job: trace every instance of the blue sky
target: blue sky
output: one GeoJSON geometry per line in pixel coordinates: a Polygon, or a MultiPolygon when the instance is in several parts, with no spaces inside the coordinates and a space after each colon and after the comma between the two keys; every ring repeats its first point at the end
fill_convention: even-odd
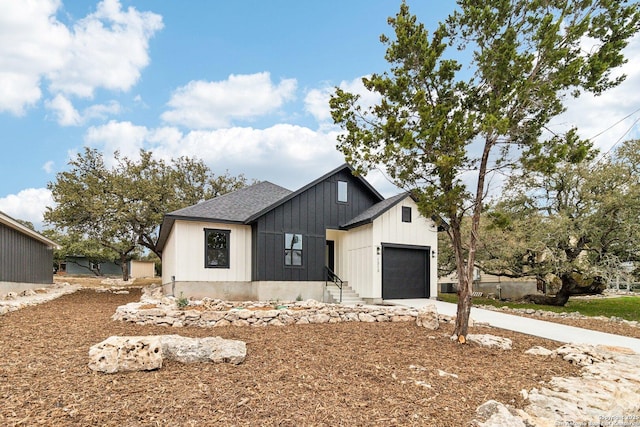
{"type": "MultiPolygon", "coordinates": [[[[397,12],[400,2],[388,0],[325,0],[320,2],[284,0],[187,1],[145,0],[62,1],[58,0],[0,0],[0,127],[2,135],[0,210],[14,217],[27,220],[42,228],[42,212],[52,201],[46,183],[55,180],[55,174],[66,169],[69,158],[86,146],[100,149],[108,160],[115,149],[132,158],[142,147],[165,159],[183,156],[200,157],[217,173],[243,174],[250,179],[267,180],[294,190],[344,162],[335,146],[338,129],[331,123],[327,101],[330,90],[337,85],[361,93],[360,77],[369,73],[384,71],[387,65],[379,35],[391,32],[386,20],[397,12]]],[[[557,127],[579,126],[582,135],[589,138],[623,120],[594,141],[606,151],[620,138],[638,137],[640,78],[640,40],[637,36],[627,51],[630,61],[623,71],[630,76],[623,86],[599,98],[585,97],[569,103],[569,111],[554,122],[557,127]]],[[[430,29],[456,7],[454,1],[408,0],[411,10],[430,29]]],[[[379,172],[367,177],[385,196],[396,191],[379,172]]]]}

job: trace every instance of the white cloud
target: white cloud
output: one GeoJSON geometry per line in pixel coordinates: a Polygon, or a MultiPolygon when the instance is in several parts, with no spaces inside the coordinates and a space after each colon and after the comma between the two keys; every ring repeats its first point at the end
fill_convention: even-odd
{"type": "Polygon", "coordinates": [[[168,103],[172,109],[162,114],[162,119],[169,124],[180,125],[195,129],[216,129],[230,126],[233,120],[239,119],[248,120],[270,113],[276,112],[285,102],[294,98],[297,85],[296,79],[283,79],[276,86],[271,80],[270,73],[264,72],[248,75],[230,75],[227,80],[215,82],[199,81],[192,81],[176,90],[168,103]]]}
{"type": "Polygon", "coordinates": [[[625,55],[628,60],[615,75],[622,73],[628,76],[626,80],[619,86],[606,92],[599,96],[584,94],[576,99],[568,97],[565,103],[567,111],[552,121],[551,129],[557,132],[563,132],[576,125],[581,138],[593,138],[595,146],[606,152],[618,141],[640,137],[640,125],[634,122],[640,117],[638,98],[636,94],[640,93],[640,35],[636,35],[624,51],[625,55]],[[631,114],[629,118],[624,118],[631,114]]]}
{"type": "Polygon", "coordinates": [[[52,161],[47,161],[42,167],[42,168],[45,172],[49,174],[53,172],[54,162],[52,161]]]}
{"type": "Polygon", "coordinates": [[[78,111],[73,106],[70,100],[63,95],[59,94],[51,100],[46,101],[45,104],[46,108],[52,111],[58,123],[62,126],[78,126],[81,124],[82,120],[78,111]]]}
{"type": "Polygon", "coordinates": [[[26,0],[17,2],[12,0],[0,0],[0,70],[0,111],[7,111],[17,115],[23,115],[26,107],[37,102],[41,98],[40,80],[44,74],[60,68],[64,65],[64,51],[68,47],[71,37],[69,30],[53,17],[62,3],[57,0],[26,0]]]}
{"type": "Polygon", "coordinates": [[[129,90],[139,79],[141,70],[149,64],[148,46],[150,38],[163,27],[162,16],[149,12],[140,12],[132,7],[122,10],[119,0],[104,0],[98,4],[96,12],[77,22],[73,28],[73,35],[67,53],[65,67],[56,69],[47,74],[51,81],[50,90],[85,97],[92,97],[95,89],[100,87],[112,90],[129,90]]]}
{"type": "Polygon", "coordinates": [[[144,148],[144,143],[149,132],[145,126],[137,126],[129,122],[123,122],[111,121],[105,125],[90,127],[85,134],[85,141],[89,146],[100,147],[105,153],[105,163],[110,166],[113,154],[116,150],[124,157],[132,159],[137,159],[140,149],[144,148]]]}
{"type": "MultiPolygon", "coordinates": [[[[305,99],[305,111],[311,114],[319,123],[324,124],[331,121],[331,114],[329,104],[330,97],[335,91],[334,87],[325,86],[319,89],[313,89],[307,92],[305,99]]],[[[367,108],[376,104],[380,101],[380,95],[365,88],[362,82],[362,76],[349,81],[343,81],[337,86],[341,89],[347,92],[358,95],[360,104],[363,108],[367,108]]]]}
{"type": "Polygon", "coordinates": [[[121,108],[119,103],[112,101],[106,104],[96,104],[84,109],[81,113],[76,109],[68,98],[63,95],[59,94],[52,99],[45,102],[45,107],[52,112],[59,125],[64,126],[80,126],[92,119],[104,119],[110,115],[116,114],[120,112],[121,108]]]}
{"type": "Polygon", "coordinates": [[[35,228],[39,230],[43,229],[43,216],[47,206],[54,206],[54,202],[50,191],[45,188],[31,188],[20,191],[18,194],[12,194],[0,199],[0,210],[13,218],[28,221],[34,224],[35,228]]]}
{"type": "MultiPolygon", "coordinates": [[[[48,80],[50,93],[91,97],[96,88],[125,91],[131,88],[139,79],[141,70],[149,63],[148,42],[155,32],[162,28],[162,17],[148,12],[139,12],[131,6],[124,12],[118,0],[104,0],[98,4],[96,12],[77,22],[71,30],[55,18],[62,4],[60,0],[0,0],[0,94],[0,112],[9,112],[15,115],[23,115],[26,108],[35,104],[41,99],[43,82],[48,80]]],[[[73,115],[62,117],[73,122],[73,115]]],[[[67,107],[66,113],[73,113],[67,107]]]]}
{"type": "Polygon", "coordinates": [[[105,125],[90,128],[85,137],[88,144],[99,149],[105,153],[105,161],[109,160],[115,150],[119,150],[122,155],[131,158],[137,158],[140,147],[153,151],[155,156],[167,160],[184,156],[201,159],[216,173],[223,173],[227,170],[234,174],[242,173],[249,178],[261,180],[270,180],[291,189],[296,188],[320,176],[343,162],[343,156],[335,149],[336,141],[336,132],[318,132],[305,127],[286,124],[278,124],[265,129],[258,129],[239,127],[215,130],[196,130],[185,133],[174,127],[164,127],[152,129],[126,122],[117,122],[113,121],[105,125]]]}

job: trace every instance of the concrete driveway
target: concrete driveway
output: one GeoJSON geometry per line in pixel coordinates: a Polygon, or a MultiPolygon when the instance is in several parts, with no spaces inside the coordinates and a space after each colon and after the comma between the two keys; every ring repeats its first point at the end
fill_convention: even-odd
{"type": "MultiPolygon", "coordinates": [[[[630,349],[640,354],[640,339],[633,338],[590,330],[519,316],[483,309],[472,307],[471,312],[471,318],[477,322],[487,323],[493,327],[514,331],[566,343],[579,343],[625,347],[630,349]]],[[[437,307],[438,313],[450,316],[456,316],[456,305],[431,299],[399,299],[383,301],[390,304],[411,307],[418,309],[426,305],[432,304],[437,307]]]]}

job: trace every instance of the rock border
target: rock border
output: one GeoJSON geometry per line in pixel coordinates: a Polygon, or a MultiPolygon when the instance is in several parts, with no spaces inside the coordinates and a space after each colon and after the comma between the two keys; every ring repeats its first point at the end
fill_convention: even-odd
{"type": "Polygon", "coordinates": [[[521,394],[528,402],[524,409],[517,409],[493,400],[486,402],[477,408],[476,418],[470,425],[483,427],[504,426],[567,426],[574,425],[625,426],[640,425],[640,373],[637,368],[640,364],[640,355],[627,349],[608,346],[596,346],[588,344],[566,344],[555,350],[550,350],[540,347],[535,347],[525,352],[536,357],[561,357],[565,360],[583,367],[579,377],[560,378],[555,376],[551,381],[529,391],[522,389],[521,394]]]}
{"type": "Polygon", "coordinates": [[[198,327],[251,326],[278,326],[351,322],[375,323],[417,321],[419,325],[429,329],[437,329],[440,322],[447,323],[452,322],[452,317],[439,314],[434,304],[419,310],[400,306],[349,305],[324,303],[315,300],[282,302],[278,301],[264,302],[255,301],[233,302],[207,298],[200,300],[190,300],[163,295],[160,287],[146,287],[139,302],[134,302],[118,307],[111,320],[130,322],[142,325],[153,325],[177,327],[193,326],[198,327]]]}
{"type": "Polygon", "coordinates": [[[19,310],[25,307],[41,304],[58,298],[64,295],[73,293],[82,288],[78,285],[72,285],[66,282],[59,284],[53,284],[49,286],[35,289],[30,289],[19,292],[10,292],[0,296],[0,315],[19,310]]]}

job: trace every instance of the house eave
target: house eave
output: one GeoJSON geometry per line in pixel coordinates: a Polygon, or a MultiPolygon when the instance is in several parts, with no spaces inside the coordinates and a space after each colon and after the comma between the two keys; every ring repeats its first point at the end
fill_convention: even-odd
{"type": "Polygon", "coordinates": [[[163,222],[160,227],[158,241],[157,239],[156,247],[159,252],[162,252],[172,228],[176,220],[194,222],[210,222],[228,224],[233,224],[246,225],[243,221],[205,217],[200,217],[177,215],[165,215],[163,222]]]}
{"type": "Polygon", "coordinates": [[[37,232],[25,226],[16,220],[0,211],[0,223],[5,225],[42,243],[53,249],[61,249],[60,245],[37,232]]]}

